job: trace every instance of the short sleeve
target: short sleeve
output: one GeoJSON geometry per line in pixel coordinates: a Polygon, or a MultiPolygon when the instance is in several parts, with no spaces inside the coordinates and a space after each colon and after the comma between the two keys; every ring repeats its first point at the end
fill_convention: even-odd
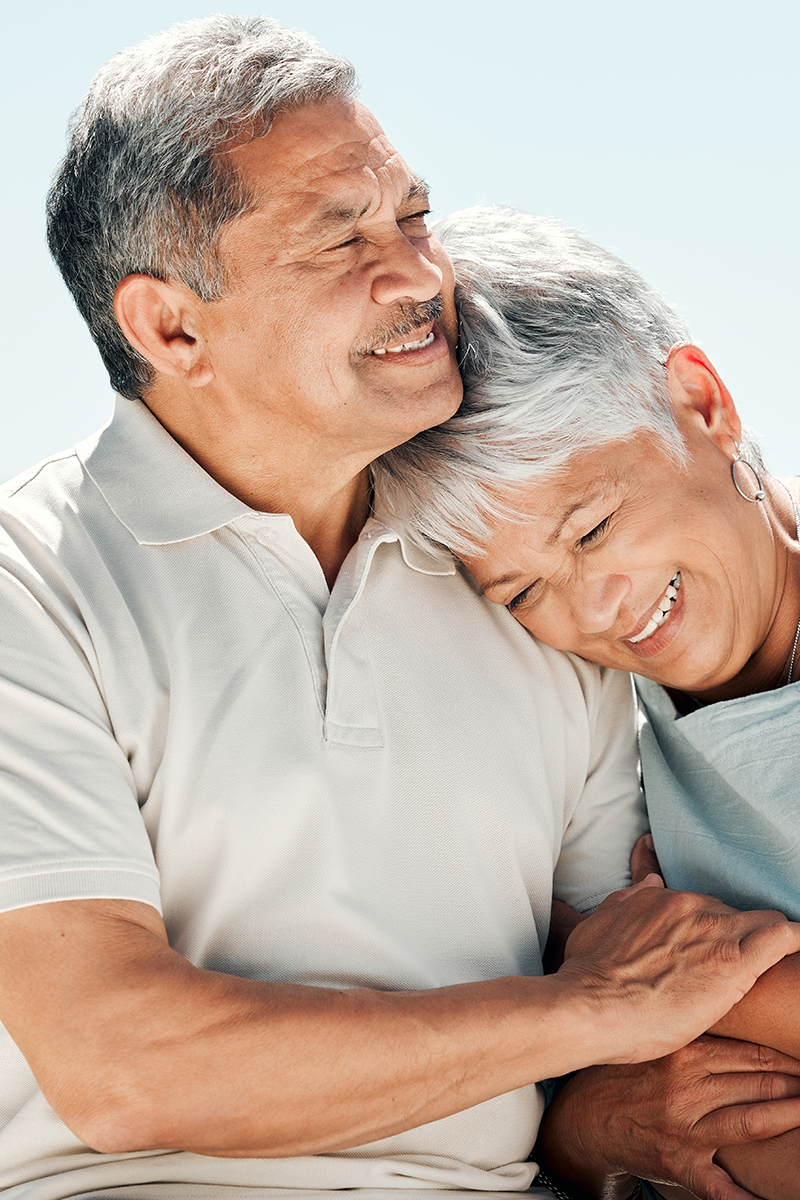
{"type": "Polygon", "coordinates": [[[158,872],[144,825],[129,764],[115,738],[93,667],[91,640],[63,581],[49,580],[12,554],[4,553],[0,574],[0,824],[4,832],[0,845],[0,911],[65,899],[114,898],[139,900],[160,910],[158,872]]]}
{"type": "Polygon", "coordinates": [[[590,759],[584,787],[565,830],[560,854],[554,873],[554,896],[582,912],[590,911],[611,892],[630,884],[630,857],[634,843],[648,828],[645,806],[640,783],[632,680],[628,674],[607,668],[599,668],[599,687],[586,689],[591,735],[590,759]]]}

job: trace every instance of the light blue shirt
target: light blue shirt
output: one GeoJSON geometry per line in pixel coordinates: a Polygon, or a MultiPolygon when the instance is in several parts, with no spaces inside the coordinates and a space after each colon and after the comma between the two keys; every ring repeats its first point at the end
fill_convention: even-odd
{"type": "Polygon", "coordinates": [[[651,681],[637,678],[636,683],[643,710],[640,744],[645,791],[656,850],[668,887],[712,894],[739,908],[775,908],[795,920],[800,919],[800,683],[704,707],[686,716],[680,716],[666,690],[651,681]]]}

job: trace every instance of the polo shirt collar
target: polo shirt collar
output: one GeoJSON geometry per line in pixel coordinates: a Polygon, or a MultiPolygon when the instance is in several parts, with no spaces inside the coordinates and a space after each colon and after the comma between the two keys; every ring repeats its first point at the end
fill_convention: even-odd
{"type": "MultiPolygon", "coordinates": [[[[119,521],[143,545],[167,545],[210,533],[244,516],[254,516],[254,511],[218,484],[170,435],[143,402],[117,397],[114,415],[109,425],[76,446],[77,456],[119,521]]],[[[424,549],[411,540],[403,527],[389,520],[378,505],[366,527],[377,537],[397,538],[405,563],[416,572],[433,575],[452,575],[457,572],[453,557],[445,549],[424,549]]],[[[276,515],[284,519],[283,514],[259,514],[264,520],[276,515]]]]}
{"type": "Polygon", "coordinates": [[[253,510],[224,489],[172,438],[143,402],[118,397],[113,418],[107,426],[75,447],[77,456],[117,518],[142,545],[163,545],[180,542],[216,530],[253,510]]]}
{"type": "Polygon", "coordinates": [[[411,538],[401,522],[384,511],[378,496],[374,504],[374,515],[364,528],[373,530],[377,534],[391,535],[399,541],[403,559],[410,568],[423,574],[436,575],[455,575],[457,570],[455,559],[451,553],[443,547],[432,545],[424,547],[411,538]]]}

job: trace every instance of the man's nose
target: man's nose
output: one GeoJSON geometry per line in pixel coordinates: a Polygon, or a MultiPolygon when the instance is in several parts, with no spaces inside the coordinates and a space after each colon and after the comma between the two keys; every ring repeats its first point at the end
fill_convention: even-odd
{"type": "Polygon", "coordinates": [[[372,296],[376,303],[388,306],[406,298],[416,302],[428,300],[439,294],[443,281],[443,274],[439,267],[425,255],[415,242],[409,239],[398,229],[396,234],[386,246],[372,283],[372,296]]]}
{"type": "Polygon", "coordinates": [[[604,633],[612,627],[617,619],[620,608],[630,590],[630,580],[625,575],[603,575],[580,581],[574,588],[572,599],[573,615],[580,632],[587,635],[604,633]]]}

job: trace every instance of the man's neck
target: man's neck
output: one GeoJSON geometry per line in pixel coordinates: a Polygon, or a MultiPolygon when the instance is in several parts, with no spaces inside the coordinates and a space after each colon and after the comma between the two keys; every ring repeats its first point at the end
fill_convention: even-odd
{"type": "Polygon", "coordinates": [[[349,461],[322,462],[319,455],[290,453],[281,438],[269,435],[269,431],[251,431],[238,424],[225,427],[201,421],[186,420],[186,415],[161,402],[157,394],[149,393],[145,402],[162,425],[217,483],[257,512],[289,513],[300,536],[307,542],[320,563],[330,589],[371,511],[371,487],[368,465],[355,456],[349,461]]]}

